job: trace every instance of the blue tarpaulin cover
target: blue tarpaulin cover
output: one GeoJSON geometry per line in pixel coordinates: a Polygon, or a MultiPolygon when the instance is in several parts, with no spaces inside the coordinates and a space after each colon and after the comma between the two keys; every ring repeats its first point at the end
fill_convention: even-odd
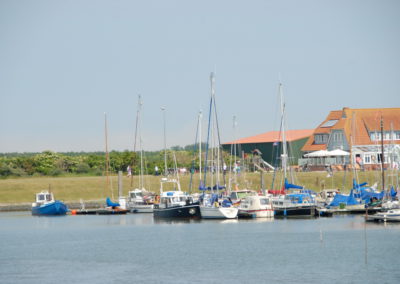
{"type": "Polygon", "coordinates": [[[336,194],[333,199],[329,206],[338,206],[342,203],[346,204],[347,205],[352,205],[361,204],[355,198],[353,193],[353,189],[352,188],[349,195],[336,194]]]}
{"type": "Polygon", "coordinates": [[[285,189],[291,189],[289,188],[300,189],[304,189],[302,188],[304,187],[293,184],[291,184],[286,180],[288,179],[285,179],[285,183],[284,185],[285,189]]]}
{"type": "Polygon", "coordinates": [[[121,205],[119,203],[115,203],[111,201],[109,197],[107,197],[106,202],[107,206],[110,207],[116,207],[121,205]]]}

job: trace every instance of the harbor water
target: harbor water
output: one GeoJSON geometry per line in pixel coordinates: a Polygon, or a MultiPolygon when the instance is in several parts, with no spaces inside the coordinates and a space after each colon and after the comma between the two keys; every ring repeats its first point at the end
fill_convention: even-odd
{"type": "Polygon", "coordinates": [[[340,215],[329,218],[302,219],[204,220],[178,221],[156,221],[151,214],[141,214],[90,216],[36,217],[27,212],[0,213],[0,283],[220,283],[400,283],[400,224],[365,223],[363,216],[340,215]]]}

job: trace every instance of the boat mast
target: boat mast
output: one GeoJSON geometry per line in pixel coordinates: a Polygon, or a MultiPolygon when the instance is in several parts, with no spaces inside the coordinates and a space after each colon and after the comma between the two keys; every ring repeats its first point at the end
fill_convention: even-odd
{"type": "Polygon", "coordinates": [[[141,95],[139,95],[139,104],[138,108],[139,108],[138,112],[139,114],[138,118],[139,124],[139,139],[140,157],[140,177],[139,182],[140,180],[139,189],[143,189],[144,187],[144,174],[143,155],[143,148],[141,131],[142,127],[141,122],[141,114],[142,102],[141,95]]]}
{"type": "Polygon", "coordinates": [[[381,169],[382,179],[382,190],[385,191],[385,185],[384,168],[384,146],[383,139],[384,141],[383,132],[383,118],[381,114],[381,120],[380,124],[381,130],[381,163],[382,171],[381,169]]]}
{"type": "Polygon", "coordinates": [[[205,159],[204,164],[205,162],[204,171],[204,175],[203,182],[205,188],[207,184],[206,182],[208,166],[208,154],[210,146],[209,144],[210,142],[210,133],[211,121],[212,109],[213,97],[212,93],[213,85],[212,80],[213,74],[212,72],[210,76],[211,84],[211,92],[209,108],[208,127],[207,131],[206,150],[205,155],[205,159]]]}
{"type": "Polygon", "coordinates": [[[199,138],[198,142],[199,146],[199,179],[201,182],[201,165],[202,161],[201,157],[202,145],[201,143],[202,139],[201,135],[202,133],[202,129],[201,125],[202,119],[202,110],[199,111],[198,120],[198,134],[199,138]]]}
{"type": "Polygon", "coordinates": [[[166,177],[168,172],[167,167],[167,157],[166,140],[166,119],[165,112],[166,108],[165,107],[161,107],[161,108],[163,115],[163,119],[164,137],[164,174],[166,177]]]}
{"type": "Polygon", "coordinates": [[[283,94],[282,89],[282,83],[279,83],[279,90],[281,105],[281,123],[282,143],[282,153],[281,157],[282,161],[282,165],[284,172],[284,177],[286,180],[287,174],[287,157],[288,157],[287,153],[287,149],[285,127],[285,106],[283,94]]]}
{"type": "MultiPolygon", "coordinates": [[[[139,188],[140,190],[143,186],[143,154],[142,150],[141,129],[141,108],[143,103],[142,102],[141,96],[139,93],[138,98],[138,106],[136,116],[135,131],[134,144],[134,148],[133,150],[135,154],[136,152],[137,138],[139,132],[139,146],[140,158],[140,162],[141,168],[140,166],[139,188]]],[[[133,186],[133,173],[131,176],[131,186],[133,186]]],[[[132,169],[133,169],[134,163],[133,161],[131,168],[132,169]]]]}
{"type": "Polygon", "coordinates": [[[105,121],[105,147],[106,161],[105,165],[106,181],[106,188],[109,187],[110,187],[111,195],[112,195],[112,199],[114,199],[112,187],[111,188],[109,174],[110,162],[108,150],[108,134],[107,119],[107,115],[108,114],[104,113],[105,121]]]}

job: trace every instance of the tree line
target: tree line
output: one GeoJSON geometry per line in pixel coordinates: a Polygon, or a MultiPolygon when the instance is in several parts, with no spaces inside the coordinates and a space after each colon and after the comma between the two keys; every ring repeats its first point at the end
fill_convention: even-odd
{"type": "MultiPolygon", "coordinates": [[[[99,176],[104,175],[106,166],[106,152],[75,152],[59,153],[51,151],[46,151],[39,153],[0,153],[0,178],[13,177],[36,176],[49,176],[80,175],[99,176]]],[[[145,174],[154,174],[156,165],[161,173],[165,171],[164,158],[164,150],[158,151],[145,151],[142,156],[139,152],[127,151],[112,151],[108,153],[109,161],[109,169],[110,173],[116,173],[120,171],[126,172],[128,167],[131,167],[132,174],[139,174],[140,170],[140,157],[143,156],[143,161],[145,174]]],[[[192,167],[197,168],[199,158],[196,156],[197,150],[196,145],[188,145],[184,147],[174,146],[167,150],[167,168],[175,168],[175,160],[178,168],[184,168],[191,169],[192,167]]],[[[227,152],[223,155],[227,158],[227,152]]],[[[203,149],[206,145],[202,145],[203,149]]]]}

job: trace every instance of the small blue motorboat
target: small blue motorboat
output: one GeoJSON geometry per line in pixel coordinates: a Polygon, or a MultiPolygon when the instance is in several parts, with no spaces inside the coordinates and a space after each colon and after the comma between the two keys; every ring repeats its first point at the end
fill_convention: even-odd
{"type": "Polygon", "coordinates": [[[68,207],[62,202],[58,200],[54,200],[54,198],[53,193],[51,193],[47,191],[43,191],[41,192],[36,194],[36,200],[37,201],[32,204],[32,215],[37,215],[39,216],[44,215],[48,216],[53,215],[65,215],[68,211],[68,207]]]}

